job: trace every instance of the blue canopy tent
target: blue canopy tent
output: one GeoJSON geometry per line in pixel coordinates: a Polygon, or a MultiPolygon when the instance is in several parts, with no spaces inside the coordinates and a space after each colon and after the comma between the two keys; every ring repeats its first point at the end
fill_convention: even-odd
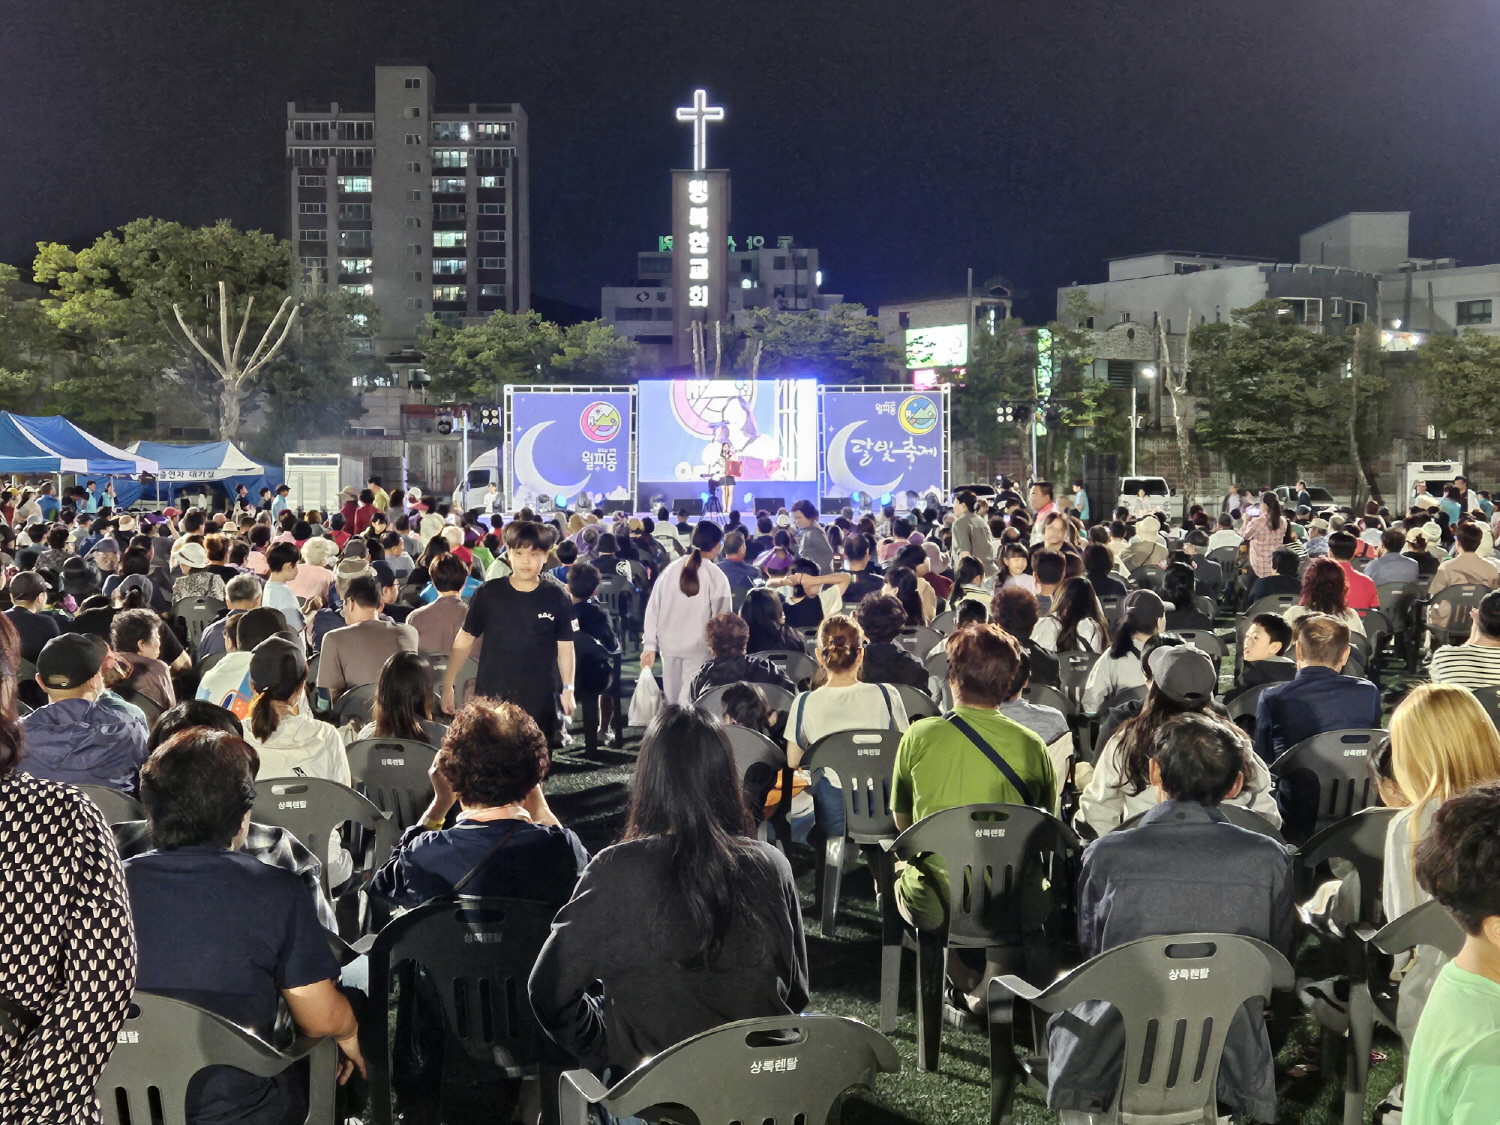
{"type": "Polygon", "coordinates": [[[33,474],[69,474],[98,477],[156,472],[158,466],[154,460],[128,453],[94,437],[62,417],[30,417],[0,411],[0,473],[24,475],[33,474]]]}
{"type": "MultiPolygon", "coordinates": [[[[231,497],[237,486],[244,483],[252,499],[257,498],[261,487],[275,488],[283,478],[283,469],[252,459],[230,441],[223,441],[182,445],[140,440],[130,446],[130,452],[137,457],[153,459],[160,467],[156,474],[163,500],[170,500],[188,484],[208,484],[216,486],[231,497]]],[[[116,482],[117,493],[124,502],[126,488],[133,486],[137,495],[131,497],[132,503],[144,488],[137,481],[116,482]]]]}

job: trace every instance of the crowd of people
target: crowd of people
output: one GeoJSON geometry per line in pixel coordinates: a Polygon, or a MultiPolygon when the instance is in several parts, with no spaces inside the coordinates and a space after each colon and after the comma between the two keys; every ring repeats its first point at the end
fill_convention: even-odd
{"type": "MultiPolygon", "coordinates": [[[[330,513],[293,509],[284,490],[210,511],[117,512],[94,481],[54,499],[49,486],[0,492],[0,600],[0,795],[24,827],[3,840],[12,899],[32,906],[3,920],[13,957],[1,971],[0,1107],[37,1119],[99,1120],[93,1091],[134,988],[190,1000],[270,1040],[282,1005],[298,1032],[338,1042],[344,1079],[366,1069],[368,966],[332,954],[340,901],[353,893],[403,909],[457,893],[539,901],[557,912],[528,984],[532,1011],[562,1053],[611,1081],[682,1038],[736,1019],[798,1012],[808,1001],[809,968],[788,848],[845,837],[843,781],[818,763],[817,744],[840,732],[887,730],[898,742],[889,798],[897,829],[967,804],[1026,804],[1069,821],[1089,844],[1072,903],[1085,956],[1146,936],[1187,932],[1245,933],[1293,957],[1298,929],[1289,849],[1313,832],[1317,798],[1269,772],[1278,755],[1318,733],[1379,727],[1383,704],[1363,617],[1390,584],[1487,586],[1466,643],[1435,648],[1428,683],[1399,701],[1375,768],[1384,802],[1402,807],[1387,841],[1384,899],[1389,918],[1437,897],[1469,935],[1456,960],[1419,946],[1403,969],[1400,1029],[1412,1052],[1406,1121],[1464,1120],[1500,1095],[1500,905],[1493,876],[1500,821],[1500,735],[1470,689],[1500,686],[1500,575],[1492,503],[1460,478],[1437,501],[1424,487],[1406,513],[1314,511],[1305,492],[1236,490],[1215,514],[1193,505],[1180,520],[1137,501],[1095,520],[1083,485],[957,493],[951,507],[841,513],[825,523],[812,505],[693,521],[684,513],[459,511],[370,481],[330,513]],[[377,870],[362,869],[351,839],[336,836],[316,856],[284,829],[251,821],[257,779],[306,777],[353,785],[348,746],[375,737],[430,745],[432,798],[377,870]],[[632,634],[665,699],[641,736],[621,839],[592,855],[549,806],[544,785],[556,749],[617,742],[620,660],[632,634]],[[1283,594],[1294,605],[1244,618],[1232,685],[1206,642],[1217,617],[1283,594]],[[728,732],[749,727],[785,751],[786,771],[739,775],[728,732]],[[110,824],[75,785],[113,790],[140,801],[144,820],[110,824]],[[1247,734],[1225,705],[1253,699],[1247,734]]],[[[1123,1026],[1108,1005],[1085,1005],[1049,1023],[1049,1104],[1070,1123],[1109,1113],[1123,1056],[1123,1026]]],[[[190,1120],[299,1121],[307,1093],[292,1070],[270,1080],[219,1067],[194,1092],[190,1120]]],[[[1230,1030],[1219,1098],[1229,1112],[1276,1119],[1272,1029],[1249,1007],[1230,1030]]],[[[942,931],[952,910],[942,857],[921,856],[898,871],[893,903],[916,931],[942,931]]],[[[1029,966],[1017,955],[951,957],[946,1001],[961,1018],[983,1014],[988,980],[1029,966]]]]}

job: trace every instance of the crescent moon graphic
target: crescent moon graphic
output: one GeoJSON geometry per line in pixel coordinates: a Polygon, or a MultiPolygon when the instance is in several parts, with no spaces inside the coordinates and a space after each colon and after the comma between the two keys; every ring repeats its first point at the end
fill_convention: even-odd
{"type": "Polygon", "coordinates": [[[904,478],[904,471],[892,480],[882,484],[866,482],[857,476],[847,462],[847,444],[854,431],[865,424],[865,419],[846,424],[829,443],[826,456],[826,467],[829,479],[835,484],[847,490],[850,496],[859,491],[868,492],[878,497],[888,492],[893,492],[904,478]]]}
{"type": "Polygon", "coordinates": [[[572,495],[582,490],[593,474],[586,474],[582,480],[574,484],[562,484],[548,481],[537,468],[534,462],[534,445],[544,430],[554,424],[555,418],[538,423],[529,429],[515,445],[514,456],[514,470],[517,481],[536,490],[540,494],[550,496],[561,494],[572,495]]]}

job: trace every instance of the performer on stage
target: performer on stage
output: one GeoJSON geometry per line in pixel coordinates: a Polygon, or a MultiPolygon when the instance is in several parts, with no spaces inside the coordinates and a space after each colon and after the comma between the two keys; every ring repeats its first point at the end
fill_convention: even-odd
{"type": "Polygon", "coordinates": [[[715,440],[720,446],[717,468],[718,484],[722,498],[721,510],[726,513],[734,507],[734,489],[738,478],[742,473],[742,464],[736,454],[731,439],[729,427],[721,422],[715,429],[715,440]]]}

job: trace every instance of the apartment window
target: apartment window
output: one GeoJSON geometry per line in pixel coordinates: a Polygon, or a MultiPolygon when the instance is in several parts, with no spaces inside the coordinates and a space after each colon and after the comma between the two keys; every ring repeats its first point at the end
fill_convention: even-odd
{"type": "Polygon", "coordinates": [[[409,173],[415,173],[420,174],[422,170],[421,162],[411,161],[405,163],[404,170],[409,173]]]}
{"type": "Polygon", "coordinates": [[[1322,300],[1318,298],[1293,298],[1280,301],[1283,308],[1290,312],[1296,322],[1300,324],[1313,326],[1322,324],[1322,300]]]}
{"type": "Polygon", "coordinates": [[[422,86],[422,81],[420,77],[409,77],[404,80],[404,87],[407,89],[420,89],[422,86]]]}
{"type": "Polygon", "coordinates": [[[408,119],[420,119],[422,115],[420,107],[410,107],[405,110],[404,116],[408,119]]]}
{"type": "Polygon", "coordinates": [[[423,279],[422,271],[416,270],[418,271],[407,271],[405,277],[408,282],[421,282],[423,279]]]}
{"type": "Polygon", "coordinates": [[[319,257],[303,256],[299,260],[304,280],[313,281],[321,281],[325,279],[327,264],[327,257],[319,257]]]}
{"type": "Polygon", "coordinates": [[[373,297],[374,289],[373,284],[369,283],[363,283],[361,284],[341,284],[340,289],[347,294],[357,296],[373,297]]]}
{"type": "Polygon", "coordinates": [[[467,300],[467,293],[466,286],[460,285],[434,285],[432,296],[433,302],[454,302],[467,300]]]}
{"type": "Polygon", "coordinates": [[[327,231],[325,228],[299,229],[299,240],[304,241],[327,241],[327,231]]]}
{"type": "Polygon", "coordinates": [[[798,298],[808,298],[808,286],[804,285],[795,285],[795,296],[798,298]]]}
{"type": "Polygon", "coordinates": [[[341,165],[362,167],[373,165],[373,148],[340,148],[331,150],[334,159],[341,165]]]}
{"type": "Polygon", "coordinates": [[[349,341],[351,353],[367,355],[373,354],[374,350],[374,341],[367,337],[355,338],[349,341]]]}
{"type": "Polygon", "coordinates": [[[1196,263],[1180,262],[1174,262],[1174,274],[1179,275],[1185,275],[1200,272],[1205,268],[1202,264],[1196,263]]]}
{"type": "Polygon", "coordinates": [[[294,121],[293,126],[293,140],[324,141],[331,139],[332,127],[333,122],[325,121],[294,121]]]}
{"type": "Polygon", "coordinates": [[[298,186],[302,188],[324,188],[326,185],[326,176],[322,175],[300,175],[298,178],[298,186]]]}
{"type": "Polygon", "coordinates": [[[505,205],[500,203],[479,203],[477,212],[481,215],[505,215],[505,205]]]}
{"type": "Polygon", "coordinates": [[[456,203],[440,203],[434,205],[434,220],[439,221],[453,221],[462,220],[465,215],[465,205],[456,203]]]}
{"type": "Polygon", "coordinates": [[[1361,324],[1365,322],[1367,315],[1367,304],[1363,302],[1349,301],[1349,318],[1348,322],[1352,325],[1361,324]]]}
{"type": "Polygon", "coordinates": [[[669,307],[657,307],[654,318],[658,321],[672,321],[674,318],[674,310],[669,307]]]}
{"type": "Polygon", "coordinates": [[[504,259],[497,257],[481,257],[478,262],[479,269],[485,269],[504,270],[504,259]]]}
{"type": "Polygon", "coordinates": [[[474,131],[477,137],[485,139],[498,139],[505,140],[510,138],[511,126],[509,122],[479,122],[474,125],[474,131]]]}
{"type": "Polygon", "coordinates": [[[327,211],[326,203],[316,203],[302,202],[299,206],[299,213],[306,215],[325,215],[327,211]]]}
{"type": "Polygon", "coordinates": [[[420,218],[413,216],[407,216],[405,222],[406,228],[413,229],[420,228],[422,224],[420,218]]]}
{"type": "Polygon", "coordinates": [[[346,258],[340,260],[341,272],[345,274],[367,274],[372,272],[372,259],[368,257],[346,258]]]}
{"type": "Polygon", "coordinates": [[[465,248],[467,244],[467,231],[438,231],[433,234],[433,248],[465,248]]]}
{"type": "Polygon", "coordinates": [[[614,312],[614,321],[649,321],[653,319],[653,310],[649,307],[615,307],[614,312]]]}
{"type": "Polygon", "coordinates": [[[431,155],[434,168],[467,168],[469,164],[469,158],[470,150],[461,149],[457,150],[449,149],[433,150],[431,155]]]}
{"type": "Polygon", "coordinates": [[[1460,326],[1471,325],[1488,324],[1492,322],[1492,301],[1488,299],[1462,302],[1457,302],[1456,324],[1460,326]]]}
{"type": "Polygon", "coordinates": [[[289,150],[289,155],[294,165],[299,167],[320,166],[328,164],[328,148],[310,148],[294,147],[289,150]]]}
{"type": "Polygon", "coordinates": [[[1134,384],[1136,375],[1136,367],[1134,362],[1126,360],[1107,360],[1106,365],[1106,377],[1109,387],[1130,389],[1134,384]]]}
{"type": "Polygon", "coordinates": [[[408,145],[418,145],[422,144],[422,138],[420,134],[405,134],[405,143],[408,145]]]}
{"type": "Polygon", "coordinates": [[[434,141],[461,142],[468,142],[471,138],[470,126],[468,122],[444,121],[434,121],[432,125],[432,136],[434,141]]]}
{"type": "Polygon", "coordinates": [[[406,303],[406,307],[412,309],[417,309],[423,307],[421,298],[407,298],[406,303]]]}
{"type": "Polygon", "coordinates": [[[408,244],[407,249],[407,253],[410,255],[421,255],[423,252],[423,247],[419,244],[408,244]]]}
{"type": "Polygon", "coordinates": [[[433,177],[432,182],[432,193],[437,194],[463,194],[466,189],[466,180],[461,177],[433,177]]]}
{"type": "Polygon", "coordinates": [[[339,244],[341,248],[369,248],[371,244],[371,230],[340,230],[339,235],[339,244]]]}
{"type": "Polygon", "coordinates": [[[338,176],[337,181],[340,192],[350,194],[369,194],[372,190],[372,178],[368,176],[338,176]]]}
{"type": "Polygon", "coordinates": [[[467,260],[463,258],[449,258],[434,258],[432,270],[434,276],[441,275],[455,275],[467,273],[467,260]]]}
{"type": "Polygon", "coordinates": [[[505,242],[505,232],[502,230],[482,230],[478,232],[479,240],[487,242],[505,242]]]}
{"type": "Polygon", "coordinates": [[[493,148],[489,149],[475,149],[475,164],[479,167],[500,167],[506,165],[514,155],[514,148],[493,148]]]}
{"type": "Polygon", "coordinates": [[[483,297],[502,298],[505,296],[505,286],[502,284],[484,284],[479,287],[479,296],[483,297]]]}
{"type": "Polygon", "coordinates": [[[367,203],[340,203],[338,217],[342,220],[356,221],[367,220],[371,219],[371,205],[367,203]]]}
{"type": "Polygon", "coordinates": [[[414,189],[406,191],[406,199],[410,202],[421,202],[423,197],[421,189],[414,189]]]}
{"type": "Polygon", "coordinates": [[[339,121],[337,125],[337,139],[342,140],[373,140],[373,121],[339,121]]]}
{"type": "Polygon", "coordinates": [[[502,175],[487,175],[479,177],[478,187],[483,188],[505,188],[505,177],[502,175]]]}

